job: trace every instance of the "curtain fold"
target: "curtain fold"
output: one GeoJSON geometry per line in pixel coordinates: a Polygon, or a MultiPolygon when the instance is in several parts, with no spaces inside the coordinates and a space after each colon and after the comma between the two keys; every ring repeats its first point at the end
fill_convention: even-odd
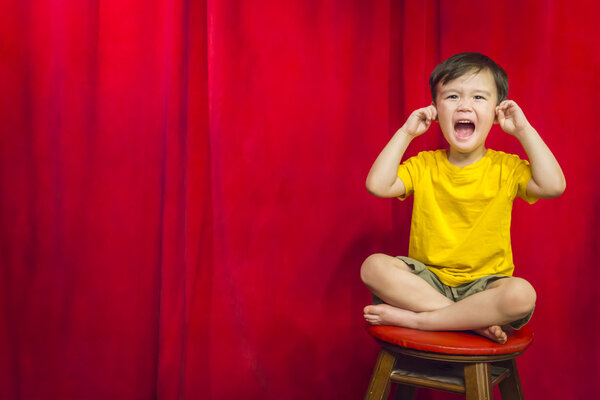
{"type": "MultiPolygon", "coordinates": [[[[599,173],[595,97],[600,88],[600,33],[596,30],[597,3],[587,0],[575,8],[565,1],[507,1],[501,4],[470,1],[189,1],[185,0],[123,1],[7,1],[0,4],[0,355],[0,399],[254,399],[361,398],[368,385],[378,346],[365,334],[361,310],[371,299],[359,278],[360,264],[371,253],[404,254],[407,250],[411,203],[373,198],[363,187],[371,162],[413,109],[430,103],[428,76],[438,61],[460,51],[479,51],[490,55],[508,71],[511,87],[509,97],[517,101],[559,160],[567,176],[567,191],[559,198],[530,205],[515,203],[512,232],[517,274],[532,282],[539,296],[532,324],[537,333],[534,346],[518,359],[524,388],[528,399],[591,397],[598,374],[594,291],[590,284],[599,276],[594,264],[599,249],[595,178],[599,173]],[[543,363],[544,378],[537,377],[543,363]]],[[[526,156],[518,142],[495,127],[488,140],[489,147],[526,156]]],[[[446,145],[437,126],[411,144],[408,155],[446,145]]],[[[419,398],[455,398],[447,393],[419,393],[419,398]]]]}

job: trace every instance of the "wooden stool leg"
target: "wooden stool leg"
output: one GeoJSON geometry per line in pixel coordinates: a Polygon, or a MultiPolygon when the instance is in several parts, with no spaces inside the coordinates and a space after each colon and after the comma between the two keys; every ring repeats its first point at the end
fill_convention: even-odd
{"type": "Polygon", "coordinates": [[[465,382],[466,400],[492,400],[492,392],[490,383],[491,379],[491,367],[489,363],[474,363],[465,365],[464,369],[465,377],[465,382]]]}
{"type": "Polygon", "coordinates": [[[388,398],[390,389],[390,376],[394,366],[396,358],[394,354],[382,348],[379,354],[378,358],[367,392],[365,396],[365,400],[383,400],[388,398]]]}
{"type": "Polygon", "coordinates": [[[505,379],[499,384],[499,388],[501,393],[502,400],[524,400],[524,397],[522,389],[519,375],[516,362],[516,358],[511,360],[508,360],[496,363],[497,365],[510,370],[511,373],[509,377],[505,379]]]}

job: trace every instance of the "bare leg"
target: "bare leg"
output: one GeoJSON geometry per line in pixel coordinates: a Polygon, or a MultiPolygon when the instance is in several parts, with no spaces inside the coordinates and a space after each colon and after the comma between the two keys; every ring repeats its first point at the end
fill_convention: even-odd
{"type": "Polygon", "coordinates": [[[366,259],[361,268],[361,278],[370,291],[387,303],[395,307],[416,312],[431,311],[451,305],[453,301],[444,296],[419,277],[413,274],[410,267],[400,259],[382,254],[374,254],[366,259]]]}
{"type": "Polygon", "coordinates": [[[504,325],[524,317],[532,310],[535,303],[535,292],[528,282],[519,278],[505,278],[494,282],[485,290],[446,307],[437,309],[432,311],[416,312],[387,305],[371,306],[367,307],[379,307],[365,310],[372,322],[406,327],[424,330],[476,330],[481,334],[502,343],[507,339],[498,336],[498,325],[504,325]]]}
{"type": "MultiPolygon", "coordinates": [[[[410,327],[418,327],[425,330],[474,330],[478,333],[492,340],[502,343],[506,342],[506,335],[499,325],[517,320],[520,316],[512,317],[513,312],[509,312],[509,318],[503,310],[490,313],[482,309],[477,298],[468,302],[457,307],[451,308],[455,303],[441,294],[422,279],[412,273],[410,267],[402,261],[396,258],[381,254],[375,254],[366,259],[361,269],[361,277],[369,289],[388,304],[365,307],[365,319],[372,324],[383,324],[410,327]],[[446,311],[442,314],[442,318],[438,322],[436,311],[440,311],[450,307],[450,312],[446,311]],[[452,320],[456,316],[457,320],[452,320]]],[[[512,279],[517,279],[517,285],[525,286],[525,293],[533,294],[533,304],[535,300],[535,292],[527,282],[516,278],[509,278],[496,281],[489,285],[488,290],[499,288],[503,282],[512,279]]],[[[484,296],[481,300],[487,304],[497,304],[498,296],[484,296]]],[[[500,293],[492,292],[492,294],[503,296],[515,291],[504,290],[500,293]]]]}
{"type": "MultiPolygon", "coordinates": [[[[370,305],[364,308],[364,314],[365,320],[373,325],[388,325],[409,327],[405,322],[407,318],[412,318],[410,314],[415,314],[414,312],[408,311],[385,304],[381,304],[379,305],[370,305]]],[[[497,325],[492,325],[486,328],[472,329],[467,329],[473,331],[478,334],[501,344],[505,343],[507,339],[507,334],[501,326],[497,325]]],[[[452,329],[443,329],[447,331],[452,329]]]]}

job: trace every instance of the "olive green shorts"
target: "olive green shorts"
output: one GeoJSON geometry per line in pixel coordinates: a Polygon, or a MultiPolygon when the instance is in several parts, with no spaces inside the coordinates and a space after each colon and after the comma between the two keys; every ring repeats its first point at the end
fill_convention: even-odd
{"type": "MultiPolygon", "coordinates": [[[[437,275],[427,268],[427,266],[420,261],[407,257],[398,256],[397,258],[405,262],[411,269],[413,273],[421,278],[440,293],[455,302],[457,302],[467,297],[482,291],[486,289],[489,284],[499,279],[507,278],[507,276],[501,275],[491,275],[480,278],[472,282],[455,287],[449,286],[441,282],[437,275]]],[[[525,325],[531,318],[533,314],[533,310],[528,315],[523,318],[508,324],[514,329],[519,329],[525,325]]],[[[373,294],[373,303],[378,304],[385,303],[373,294]]]]}

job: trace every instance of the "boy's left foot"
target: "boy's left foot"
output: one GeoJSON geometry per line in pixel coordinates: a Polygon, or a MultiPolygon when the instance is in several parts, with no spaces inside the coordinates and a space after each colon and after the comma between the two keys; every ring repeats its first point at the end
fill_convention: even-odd
{"type": "Polygon", "coordinates": [[[506,343],[507,339],[507,335],[505,331],[498,325],[494,325],[487,328],[478,329],[474,330],[474,332],[491,340],[500,344],[506,343]]]}

